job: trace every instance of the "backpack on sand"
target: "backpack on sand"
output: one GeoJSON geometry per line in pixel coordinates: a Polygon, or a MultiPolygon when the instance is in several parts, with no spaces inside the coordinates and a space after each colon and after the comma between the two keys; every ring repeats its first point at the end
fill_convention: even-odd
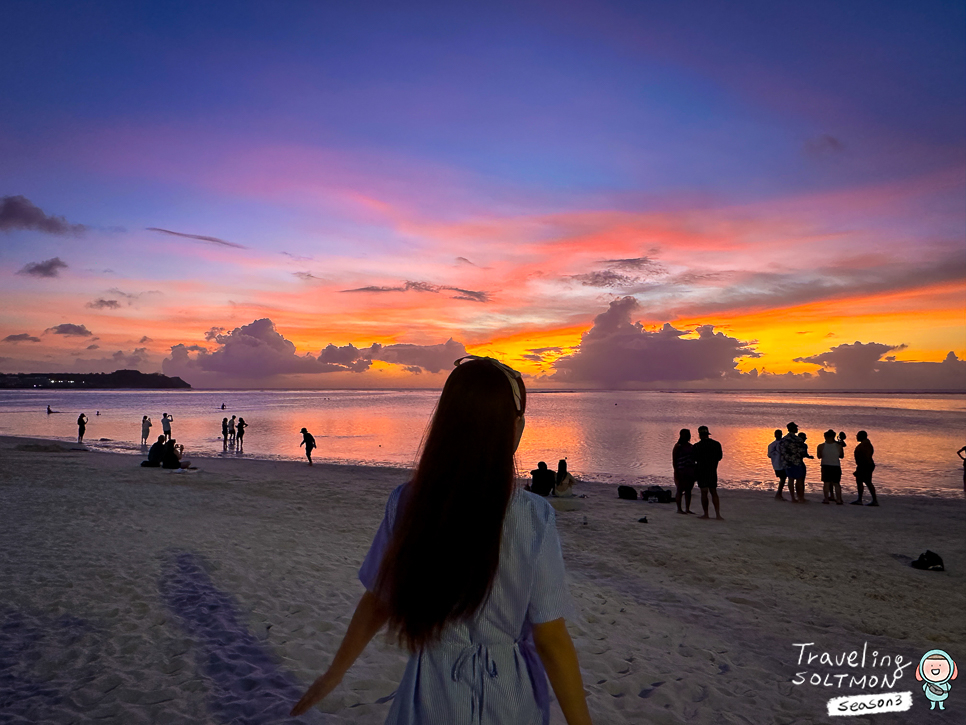
{"type": "Polygon", "coordinates": [[[618,487],[618,496],[620,499],[631,500],[637,500],[638,497],[637,492],[633,487],[622,485],[618,487]]]}
{"type": "Polygon", "coordinates": [[[942,557],[928,549],[920,555],[918,559],[910,564],[913,568],[932,571],[945,571],[942,557]]]}

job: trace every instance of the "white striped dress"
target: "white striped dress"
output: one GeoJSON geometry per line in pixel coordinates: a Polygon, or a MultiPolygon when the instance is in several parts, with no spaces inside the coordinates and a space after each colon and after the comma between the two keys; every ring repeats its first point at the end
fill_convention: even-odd
{"type": "MultiPolygon", "coordinates": [[[[531,625],[564,617],[575,620],[576,612],[565,581],[565,572],[553,509],[544,498],[519,489],[512,495],[505,515],[498,568],[489,598],[471,620],[448,626],[441,640],[411,656],[386,721],[387,725],[546,725],[549,721],[549,690],[546,675],[533,644],[531,625]]],[[[394,489],[387,502],[385,516],[358,576],[368,590],[373,592],[382,557],[392,533],[399,499],[403,485],[394,489]]]]}

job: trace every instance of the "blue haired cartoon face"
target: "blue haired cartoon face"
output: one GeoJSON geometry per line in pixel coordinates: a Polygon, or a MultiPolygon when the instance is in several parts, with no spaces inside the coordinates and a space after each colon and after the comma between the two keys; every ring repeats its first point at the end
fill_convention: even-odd
{"type": "Polygon", "coordinates": [[[958,669],[955,662],[945,651],[936,649],[927,652],[920,661],[916,674],[917,680],[922,681],[924,694],[931,703],[930,709],[934,709],[938,703],[940,709],[944,709],[944,702],[948,697],[951,686],[950,681],[958,677],[958,669]]]}

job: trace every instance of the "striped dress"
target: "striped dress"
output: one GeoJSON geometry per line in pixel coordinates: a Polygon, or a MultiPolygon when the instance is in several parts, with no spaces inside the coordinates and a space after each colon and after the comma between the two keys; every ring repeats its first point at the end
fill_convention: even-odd
{"type": "MultiPolygon", "coordinates": [[[[548,622],[563,617],[574,620],[577,614],[569,594],[553,508],[541,497],[517,488],[511,498],[505,515],[498,568],[489,597],[472,619],[448,626],[441,640],[411,656],[386,721],[387,725],[546,725],[549,721],[549,690],[546,675],[532,640],[532,624],[548,622]]],[[[394,489],[387,502],[385,516],[359,573],[360,580],[369,591],[373,591],[384,551],[391,537],[399,498],[404,485],[394,489]]]]}

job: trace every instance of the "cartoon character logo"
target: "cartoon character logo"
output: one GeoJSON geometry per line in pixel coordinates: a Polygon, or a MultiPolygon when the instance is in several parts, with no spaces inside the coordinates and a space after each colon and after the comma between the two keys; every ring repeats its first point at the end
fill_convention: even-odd
{"type": "Polygon", "coordinates": [[[926,697],[931,703],[930,710],[935,710],[937,703],[940,710],[944,710],[944,701],[948,698],[951,687],[950,680],[956,679],[958,675],[958,669],[951,656],[941,649],[933,649],[923,655],[916,672],[916,679],[923,682],[923,690],[926,697]]]}

